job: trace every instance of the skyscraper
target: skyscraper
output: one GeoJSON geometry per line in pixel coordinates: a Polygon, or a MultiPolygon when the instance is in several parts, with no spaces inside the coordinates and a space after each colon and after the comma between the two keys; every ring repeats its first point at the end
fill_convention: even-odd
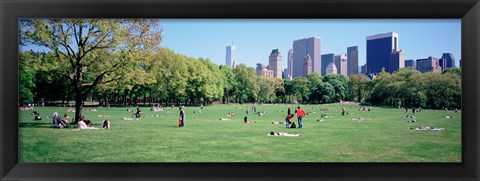
{"type": "Polygon", "coordinates": [[[414,60],[405,60],[405,67],[410,67],[415,70],[416,70],[417,66],[416,65],[416,61],[414,60]]]}
{"type": "Polygon", "coordinates": [[[347,64],[347,55],[346,53],[342,53],[339,55],[335,56],[335,65],[337,69],[337,73],[343,75],[347,76],[348,65],[347,64]]]}
{"type": "Polygon", "coordinates": [[[385,67],[386,71],[392,73],[392,71],[388,70],[390,66],[389,65],[390,54],[395,50],[399,50],[398,43],[398,34],[394,32],[380,34],[369,36],[368,35],[366,39],[367,43],[367,69],[368,73],[379,73],[385,67]]]}
{"type": "Polygon", "coordinates": [[[287,77],[292,77],[293,73],[293,49],[291,49],[288,51],[287,66],[288,69],[287,73],[287,77]]]}
{"type": "Polygon", "coordinates": [[[322,68],[321,72],[321,76],[325,76],[327,74],[326,71],[327,67],[330,63],[334,63],[335,59],[335,54],[333,53],[329,53],[331,54],[323,54],[321,57],[321,68],[322,68]]]}
{"type": "Polygon", "coordinates": [[[347,74],[348,76],[358,74],[358,46],[354,46],[350,47],[347,47],[347,66],[348,64],[347,74]]]}
{"type": "Polygon", "coordinates": [[[304,61],[303,72],[304,73],[303,77],[307,77],[310,72],[312,72],[312,60],[309,54],[307,53],[308,54],[304,57],[304,61]]]}
{"type": "Polygon", "coordinates": [[[320,48],[321,46],[319,37],[312,37],[308,38],[305,38],[293,41],[293,66],[292,77],[299,77],[304,76],[304,59],[307,54],[308,53],[312,61],[312,67],[311,72],[316,72],[320,74],[321,74],[321,52],[320,48]]]}
{"type": "Polygon", "coordinates": [[[273,77],[282,79],[282,56],[278,49],[273,49],[269,57],[269,66],[270,70],[273,70],[273,77]]]}
{"type": "Polygon", "coordinates": [[[393,72],[399,70],[401,68],[405,67],[405,64],[404,55],[402,51],[403,50],[395,50],[390,54],[389,63],[389,68],[387,69],[389,72],[393,72]]]}
{"type": "Polygon", "coordinates": [[[288,68],[284,69],[284,70],[282,74],[282,78],[284,79],[288,79],[289,78],[288,73],[288,68]]]}
{"type": "Polygon", "coordinates": [[[226,62],[225,64],[233,68],[234,66],[233,64],[236,60],[236,46],[234,45],[230,45],[226,47],[226,62]]]}
{"type": "Polygon", "coordinates": [[[448,53],[443,53],[442,56],[439,61],[440,61],[439,64],[442,68],[444,70],[448,68],[451,68],[456,67],[455,64],[455,59],[453,55],[454,54],[448,53]]]}
{"type": "Polygon", "coordinates": [[[423,73],[430,72],[437,72],[441,73],[442,71],[442,69],[438,62],[439,62],[439,59],[431,56],[425,59],[417,59],[417,70],[423,73]]]}
{"type": "Polygon", "coordinates": [[[360,69],[361,69],[361,73],[363,74],[367,74],[367,65],[365,64],[363,65],[362,65],[360,69]]]}

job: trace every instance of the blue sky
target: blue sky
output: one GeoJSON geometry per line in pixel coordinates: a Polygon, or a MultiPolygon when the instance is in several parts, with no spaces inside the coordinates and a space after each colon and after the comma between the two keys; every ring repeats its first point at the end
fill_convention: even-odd
{"type": "MultiPolygon", "coordinates": [[[[268,64],[268,57],[272,49],[279,49],[283,56],[283,68],[287,68],[287,51],[292,48],[293,41],[302,38],[315,36],[321,38],[321,54],[332,53],[338,54],[345,53],[348,46],[359,46],[359,66],[366,62],[366,37],[380,33],[395,32],[399,33],[399,47],[403,50],[406,60],[425,58],[431,56],[440,58],[442,54],[446,52],[453,53],[458,68],[461,57],[461,19],[446,19],[404,20],[389,19],[375,20],[333,19],[327,20],[323,19],[306,19],[302,20],[294,19],[173,19],[162,19],[160,24],[164,28],[162,46],[167,47],[178,53],[197,58],[202,57],[207,58],[217,64],[225,64],[226,46],[233,44],[237,46],[237,61],[253,68],[258,63],[268,64]]],[[[27,46],[20,49],[34,49],[41,50],[42,48],[27,46]]]]}
{"type": "Polygon", "coordinates": [[[453,53],[458,67],[461,56],[461,19],[398,20],[393,19],[375,20],[323,20],[319,19],[303,20],[290,19],[286,20],[267,20],[249,19],[245,20],[231,19],[212,19],[208,20],[192,19],[187,20],[181,19],[166,19],[161,21],[164,38],[161,45],[172,49],[176,52],[195,58],[203,57],[208,58],[217,64],[225,64],[225,47],[233,43],[237,49],[237,61],[253,67],[258,63],[268,64],[268,57],[272,49],[279,49],[283,56],[282,63],[284,68],[288,68],[286,59],[288,50],[292,48],[293,41],[302,38],[316,36],[321,38],[321,54],[332,53],[338,54],[345,53],[348,46],[359,46],[359,66],[366,62],[366,37],[380,33],[395,32],[399,33],[399,47],[403,50],[406,60],[425,58],[431,56],[440,58],[442,54],[446,52],[453,53]]]}

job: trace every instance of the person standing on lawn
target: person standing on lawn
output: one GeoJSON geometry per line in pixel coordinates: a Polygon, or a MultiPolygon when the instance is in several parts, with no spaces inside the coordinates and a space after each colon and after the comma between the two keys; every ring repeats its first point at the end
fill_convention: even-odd
{"type": "Polygon", "coordinates": [[[180,106],[179,109],[180,110],[179,127],[184,127],[185,125],[185,112],[182,106],[180,106]]]}
{"type": "Polygon", "coordinates": [[[301,106],[297,106],[297,110],[296,112],[298,120],[298,128],[303,128],[302,119],[305,115],[305,114],[304,110],[299,107],[301,106]]]}

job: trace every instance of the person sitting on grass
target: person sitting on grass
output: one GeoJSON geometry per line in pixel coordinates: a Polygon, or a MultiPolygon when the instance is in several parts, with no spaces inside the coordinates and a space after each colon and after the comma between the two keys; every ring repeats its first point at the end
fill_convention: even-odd
{"type": "Polygon", "coordinates": [[[244,123],[249,124],[256,123],[256,121],[248,120],[247,116],[245,116],[244,119],[244,123]]]}
{"type": "Polygon", "coordinates": [[[139,107],[137,105],[137,108],[135,114],[136,118],[140,118],[141,111],[139,107]]]}
{"type": "Polygon", "coordinates": [[[273,131],[269,133],[268,136],[286,136],[297,137],[301,135],[299,134],[295,134],[283,132],[273,132],[273,131]]]}
{"type": "Polygon", "coordinates": [[[289,128],[291,123],[292,123],[291,119],[295,116],[292,114],[288,114],[286,118],[285,119],[286,128],[289,128]]]}
{"type": "Polygon", "coordinates": [[[423,126],[421,127],[415,128],[411,128],[409,129],[418,130],[425,130],[438,131],[445,130],[445,128],[438,128],[427,126],[423,126]]]}
{"type": "Polygon", "coordinates": [[[450,119],[454,119],[454,117],[452,116],[446,116],[443,118],[450,119]]]}
{"type": "Polygon", "coordinates": [[[325,114],[321,114],[321,117],[319,118],[330,118],[325,114]]]}
{"type": "Polygon", "coordinates": [[[110,121],[109,120],[105,120],[102,122],[102,126],[101,129],[110,129],[110,121]]]}
{"type": "Polygon", "coordinates": [[[40,113],[37,112],[34,116],[34,120],[42,120],[41,115],[40,117],[40,113]]]}
{"type": "Polygon", "coordinates": [[[66,122],[63,122],[65,121],[61,119],[57,112],[55,112],[53,116],[52,121],[55,127],[58,128],[68,128],[68,126],[66,122]]]}

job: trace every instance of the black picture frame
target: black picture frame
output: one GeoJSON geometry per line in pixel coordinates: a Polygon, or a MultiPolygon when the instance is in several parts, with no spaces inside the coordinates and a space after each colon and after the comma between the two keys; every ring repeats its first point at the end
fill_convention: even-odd
{"type": "Polygon", "coordinates": [[[296,1],[292,0],[180,0],[143,1],[127,0],[102,0],[98,1],[58,0],[1,0],[0,7],[1,45],[0,58],[0,131],[0,180],[7,180],[276,180],[452,180],[475,181],[480,179],[479,154],[480,149],[479,138],[479,94],[480,26],[480,4],[478,0],[309,0],[296,1]],[[462,163],[18,163],[18,18],[61,18],[248,18],[264,18],[268,19],[293,18],[311,19],[316,18],[343,18],[356,19],[375,18],[426,19],[453,18],[462,20],[462,157],[462,163]]]}

